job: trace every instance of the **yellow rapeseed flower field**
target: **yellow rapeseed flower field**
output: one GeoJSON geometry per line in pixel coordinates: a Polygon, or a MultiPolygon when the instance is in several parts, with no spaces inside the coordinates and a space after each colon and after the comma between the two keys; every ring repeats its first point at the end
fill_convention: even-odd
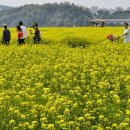
{"type": "MultiPolygon", "coordinates": [[[[17,46],[17,34],[15,29],[10,29],[12,34],[12,38],[10,46],[0,45],[0,130],[129,130],[130,126],[130,44],[124,45],[122,39],[118,42],[113,44],[106,39],[106,35],[113,33],[117,35],[121,34],[123,28],[119,27],[111,28],[108,27],[104,28],[95,28],[90,27],[86,28],[40,28],[42,35],[42,44],[34,45],[32,40],[32,36],[30,36],[26,44],[22,46],[17,46]]],[[[2,32],[1,28],[0,35],[2,32]]]]}

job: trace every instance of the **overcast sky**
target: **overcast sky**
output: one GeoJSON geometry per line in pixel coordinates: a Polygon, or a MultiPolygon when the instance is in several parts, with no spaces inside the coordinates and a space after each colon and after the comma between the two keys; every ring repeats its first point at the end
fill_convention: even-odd
{"type": "MultiPolygon", "coordinates": [[[[102,7],[109,8],[114,8],[118,6],[123,6],[121,7],[128,8],[126,7],[130,6],[130,0],[68,0],[70,2],[73,3],[81,5],[88,7],[94,6],[92,5],[98,6],[102,8],[102,7]]],[[[21,6],[21,5],[34,3],[35,4],[43,4],[48,3],[52,2],[50,3],[57,2],[61,2],[68,1],[66,0],[0,0],[0,4],[4,5],[13,6],[21,6]]]]}

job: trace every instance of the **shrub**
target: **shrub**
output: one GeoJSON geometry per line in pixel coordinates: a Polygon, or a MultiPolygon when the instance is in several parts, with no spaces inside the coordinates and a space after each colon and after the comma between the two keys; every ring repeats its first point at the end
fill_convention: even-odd
{"type": "Polygon", "coordinates": [[[85,47],[90,45],[91,43],[89,39],[88,41],[88,39],[75,36],[67,36],[67,37],[63,39],[63,43],[64,43],[72,47],[85,47]]]}

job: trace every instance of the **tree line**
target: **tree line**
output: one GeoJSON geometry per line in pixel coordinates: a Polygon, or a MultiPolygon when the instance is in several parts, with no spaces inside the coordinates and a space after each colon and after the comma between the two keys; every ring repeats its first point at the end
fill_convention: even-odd
{"type": "Polygon", "coordinates": [[[27,25],[25,26],[31,26],[31,23],[38,22],[39,24],[39,26],[85,26],[89,25],[89,20],[95,18],[130,18],[129,13],[130,15],[130,8],[126,9],[124,9],[121,7],[117,7],[115,10],[113,9],[97,8],[99,7],[94,6],[90,8],[85,7],[76,5],[72,3],[66,2],[58,4],[58,3],[39,5],[34,5],[34,4],[22,6],[20,7],[4,7],[1,9],[0,7],[0,22],[1,26],[5,23],[9,25],[10,26],[15,26],[17,23],[17,21],[25,21],[23,22],[27,25]]]}

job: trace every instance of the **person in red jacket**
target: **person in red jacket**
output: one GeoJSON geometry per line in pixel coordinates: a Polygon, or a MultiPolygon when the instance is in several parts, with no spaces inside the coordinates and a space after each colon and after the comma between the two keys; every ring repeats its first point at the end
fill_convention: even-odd
{"type": "Polygon", "coordinates": [[[24,44],[23,36],[23,32],[20,26],[17,26],[18,38],[18,44],[20,45],[24,44]]]}

